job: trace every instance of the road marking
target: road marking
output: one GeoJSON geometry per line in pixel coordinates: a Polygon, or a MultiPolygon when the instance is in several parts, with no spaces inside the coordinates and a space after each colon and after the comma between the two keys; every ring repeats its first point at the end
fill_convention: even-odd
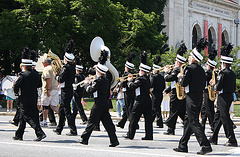
{"type": "MultiPolygon", "coordinates": [[[[97,148],[96,149],[92,148],[87,148],[87,146],[82,146],[84,145],[79,144],[79,148],[78,145],[72,145],[68,147],[59,145],[56,146],[52,145],[46,145],[46,143],[43,144],[23,143],[23,141],[20,141],[16,143],[14,142],[0,142],[0,144],[15,145],[22,145],[20,146],[24,145],[30,147],[28,146],[35,147],[45,147],[49,149],[51,146],[51,148],[55,148],[60,149],[60,148],[67,149],[74,149],[88,151],[94,151],[99,152],[99,151],[103,152],[118,153],[130,154],[141,155],[153,156],[157,156],[172,157],[173,155],[173,154],[169,155],[159,154],[145,153],[129,151],[124,151],[125,150],[127,149],[122,149],[123,151],[115,150],[111,150],[102,148],[101,149],[97,148]],[[72,147],[72,146],[76,146],[77,147],[72,147]]],[[[180,156],[174,155],[176,157],[183,157],[181,156],[180,156]]]]}

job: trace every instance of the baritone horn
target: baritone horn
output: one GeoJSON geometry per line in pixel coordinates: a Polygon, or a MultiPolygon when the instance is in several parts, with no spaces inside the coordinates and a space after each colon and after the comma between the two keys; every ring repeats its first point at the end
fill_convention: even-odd
{"type": "Polygon", "coordinates": [[[109,79],[110,81],[111,87],[109,88],[113,89],[117,83],[117,80],[119,77],[118,71],[116,69],[110,62],[110,51],[104,44],[104,42],[102,38],[100,37],[95,37],[92,41],[90,47],[90,54],[93,61],[98,62],[99,60],[100,54],[101,56],[101,51],[105,49],[106,50],[107,48],[108,52],[108,58],[106,62],[106,66],[108,69],[110,73],[110,75],[109,76],[107,72],[107,77],[111,79],[109,79]]]}
{"type": "Polygon", "coordinates": [[[62,67],[63,66],[61,61],[59,57],[50,50],[52,49],[50,49],[47,55],[47,59],[48,58],[54,59],[53,60],[51,63],[52,68],[55,74],[56,73],[58,75],[61,73],[62,67]]]}

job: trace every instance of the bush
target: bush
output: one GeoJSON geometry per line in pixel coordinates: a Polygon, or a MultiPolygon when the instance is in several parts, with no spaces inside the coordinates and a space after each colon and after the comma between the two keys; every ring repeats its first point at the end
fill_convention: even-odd
{"type": "Polygon", "coordinates": [[[240,96],[240,79],[236,79],[236,91],[235,91],[237,98],[238,101],[240,99],[238,99],[240,96]]]}

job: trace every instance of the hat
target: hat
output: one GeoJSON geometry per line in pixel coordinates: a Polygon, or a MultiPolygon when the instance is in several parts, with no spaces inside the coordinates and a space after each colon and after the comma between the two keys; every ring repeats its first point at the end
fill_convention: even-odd
{"type": "Polygon", "coordinates": [[[75,60],[76,64],[76,67],[74,67],[78,70],[82,70],[81,71],[83,70],[83,66],[81,64],[80,57],[78,56],[77,55],[75,60]]]}
{"type": "Polygon", "coordinates": [[[73,54],[72,55],[73,51],[73,50],[75,46],[75,42],[74,44],[73,40],[70,40],[67,46],[66,46],[64,58],[68,61],[71,62],[73,62],[74,58],[75,58],[73,54]]]}
{"type": "Polygon", "coordinates": [[[141,63],[139,67],[139,69],[143,71],[148,72],[151,70],[151,67],[147,65],[146,66],[147,60],[147,52],[145,51],[144,50],[141,54],[140,59],[141,57],[141,63]]]}
{"type": "Polygon", "coordinates": [[[230,55],[231,51],[232,51],[233,47],[230,42],[229,44],[227,44],[222,48],[221,49],[221,54],[220,52],[221,56],[221,62],[231,64],[233,64],[233,56],[230,55]]]}
{"type": "Polygon", "coordinates": [[[99,58],[99,63],[97,65],[96,70],[103,74],[107,74],[106,73],[108,70],[109,69],[105,66],[106,60],[107,62],[108,52],[110,52],[105,49],[104,48],[101,52],[101,54],[99,58]]]}
{"type": "Polygon", "coordinates": [[[213,49],[210,51],[209,50],[208,57],[207,64],[212,67],[215,67],[217,64],[218,63],[214,61],[214,60],[217,55],[217,50],[213,49]]]}
{"type": "Polygon", "coordinates": [[[185,43],[182,43],[177,51],[177,53],[176,60],[182,63],[185,63],[186,62],[186,58],[182,56],[184,55],[183,54],[187,51],[187,46],[186,48],[185,43]]]}
{"type": "Polygon", "coordinates": [[[162,67],[158,65],[161,60],[161,56],[160,55],[158,56],[154,59],[153,70],[160,69],[162,67]]]}
{"type": "Polygon", "coordinates": [[[25,47],[22,52],[22,60],[20,61],[22,61],[21,65],[30,66],[32,66],[31,53],[29,48],[27,47],[25,47]]]}
{"type": "Polygon", "coordinates": [[[190,54],[192,57],[193,55],[193,58],[199,62],[203,59],[203,56],[201,55],[201,51],[205,49],[207,47],[208,43],[207,38],[201,38],[197,43],[197,45],[192,51],[190,54]]]}
{"type": "Polygon", "coordinates": [[[127,62],[126,60],[125,66],[129,68],[130,69],[134,69],[134,63],[133,65],[132,61],[136,56],[136,55],[133,51],[128,57],[127,62]]]}

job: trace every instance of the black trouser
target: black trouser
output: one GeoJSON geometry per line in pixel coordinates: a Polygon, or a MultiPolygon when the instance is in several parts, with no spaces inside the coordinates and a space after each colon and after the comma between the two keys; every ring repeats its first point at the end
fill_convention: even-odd
{"type": "Polygon", "coordinates": [[[16,112],[14,117],[13,120],[16,125],[18,125],[20,120],[20,103],[18,98],[16,98],[16,112]]]}
{"type": "Polygon", "coordinates": [[[39,119],[39,115],[37,107],[35,109],[35,107],[30,110],[28,108],[28,111],[24,111],[24,110],[21,106],[20,111],[20,122],[19,127],[16,132],[14,137],[23,138],[24,131],[26,127],[26,121],[35,131],[36,136],[39,137],[45,134],[41,128],[40,125],[39,119]]]}
{"type": "Polygon", "coordinates": [[[171,133],[175,131],[177,119],[178,119],[178,115],[184,122],[186,111],[186,99],[180,100],[178,99],[176,94],[176,90],[174,89],[172,92],[172,94],[170,98],[170,113],[168,118],[165,122],[165,123],[168,127],[168,132],[172,132],[171,133]]]}
{"type": "Polygon", "coordinates": [[[73,120],[75,121],[77,114],[78,110],[79,112],[79,113],[83,122],[84,122],[88,121],[87,117],[84,111],[81,101],[82,96],[80,96],[74,92],[74,96],[73,107],[73,112],[72,117],[73,115],[73,120]]]}
{"type": "Polygon", "coordinates": [[[217,111],[214,118],[215,123],[214,124],[214,130],[213,134],[211,138],[214,143],[217,143],[218,139],[218,134],[221,127],[223,124],[225,134],[228,139],[228,142],[233,143],[237,143],[234,132],[233,127],[233,123],[230,117],[229,110],[230,107],[233,99],[232,94],[233,93],[223,93],[218,95],[217,106],[217,111]]]}
{"type": "Polygon", "coordinates": [[[67,92],[62,90],[61,95],[61,103],[59,109],[59,123],[56,129],[56,132],[57,130],[60,134],[62,132],[65,122],[65,117],[66,117],[68,124],[69,129],[70,127],[70,133],[76,134],[77,132],[75,122],[73,120],[71,112],[70,103],[73,95],[73,91],[69,91],[67,92]]]}
{"type": "Polygon", "coordinates": [[[118,123],[118,125],[123,128],[124,128],[126,122],[129,117],[130,119],[130,115],[131,115],[134,102],[134,97],[132,96],[130,96],[125,93],[124,94],[124,101],[125,105],[123,107],[123,113],[122,118],[118,123]]]}
{"type": "MultiPolygon", "coordinates": [[[[111,116],[108,110],[108,107],[97,106],[95,103],[91,110],[90,116],[88,122],[88,124],[85,130],[82,134],[81,137],[84,141],[88,141],[92,132],[95,127],[95,126],[99,125],[100,121],[101,121],[103,125],[107,132],[110,139],[110,143],[114,143],[114,142],[118,141],[116,134],[116,130],[111,118],[111,116]]],[[[106,103],[105,105],[107,105],[106,103]]]]}
{"type": "MultiPolygon", "coordinates": [[[[48,108],[48,116],[50,123],[56,123],[56,120],[54,112],[50,106],[48,108]]],[[[43,121],[43,113],[41,113],[39,117],[40,117],[40,121],[43,121]]]]}
{"type": "Polygon", "coordinates": [[[161,111],[161,103],[163,98],[163,94],[161,93],[152,93],[152,110],[153,108],[152,113],[152,123],[155,119],[155,117],[157,117],[157,121],[156,122],[157,126],[162,127],[163,127],[163,121],[161,111]]]}
{"type": "Polygon", "coordinates": [[[204,93],[204,102],[202,106],[201,113],[202,121],[201,125],[202,123],[203,130],[205,130],[205,126],[207,118],[208,118],[209,124],[211,128],[212,131],[213,129],[213,123],[215,111],[214,110],[214,101],[212,101],[209,99],[209,95],[207,90],[205,90],[204,93]]]}
{"type": "Polygon", "coordinates": [[[186,112],[187,112],[184,123],[184,132],[182,137],[179,142],[179,149],[184,151],[188,151],[188,147],[187,145],[191,135],[194,133],[200,146],[206,148],[211,148],[210,144],[206,136],[203,131],[201,124],[199,122],[199,114],[202,106],[202,102],[203,96],[202,92],[193,92],[186,94],[186,112]]]}
{"type": "Polygon", "coordinates": [[[130,119],[129,129],[128,134],[127,134],[130,139],[133,139],[135,135],[139,120],[142,114],[144,115],[145,125],[145,137],[148,138],[153,138],[153,133],[152,116],[152,109],[151,100],[149,96],[144,96],[139,98],[137,98],[133,106],[132,113],[130,119]]]}

